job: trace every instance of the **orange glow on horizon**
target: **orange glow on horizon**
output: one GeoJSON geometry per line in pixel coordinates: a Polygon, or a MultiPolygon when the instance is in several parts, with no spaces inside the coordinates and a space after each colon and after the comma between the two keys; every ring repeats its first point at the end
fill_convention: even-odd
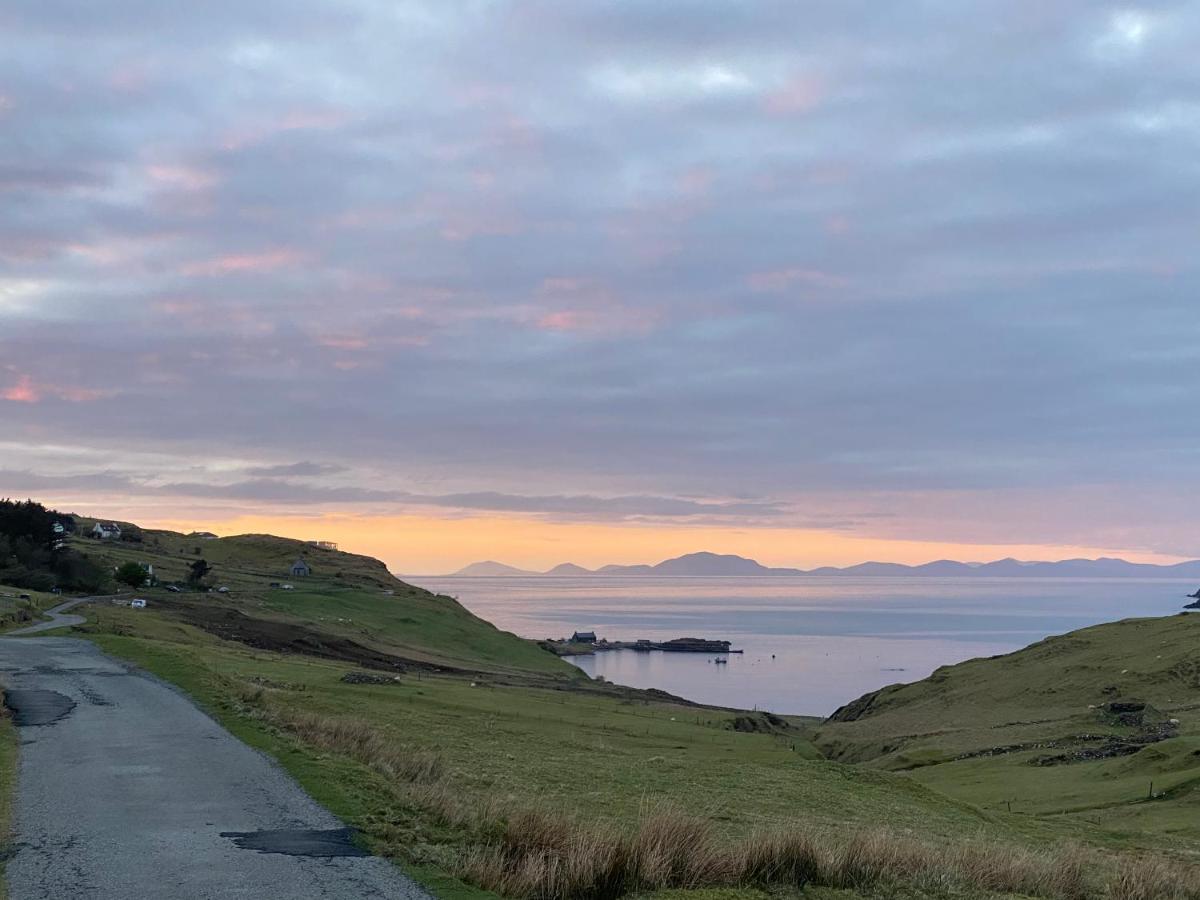
{"type": "Polygon", "coordinates": [[[335,513],[314,516],[292,515],[243,515],[221,518],[201,515],[189,520],[143,516],[141,525],[179,531],[208,530],[221,535],[268,533],[301,539],[337,541],[343,550],[382,558],[394,572],[412,574],[446,574],[475,561],[494,560],[521,568],[543,570],[567,561],[591,568],[606,564],[656,563],[664,559],[702,550],[743,555],[770,566],[813,568],[826,565],[845,566],[872,560],[916,564],[937,560],[986,561],[1008,557],[1030,560],[1054,560],[1079,557],[1119,556],[1133,562],[1172,563],[1183,559],[1119,548],[1017,544],[974,544],[885,539],[806,529],[576,523],[552,522],[513,516],[428,517],[424,516],[375,516],[335,513]]]}

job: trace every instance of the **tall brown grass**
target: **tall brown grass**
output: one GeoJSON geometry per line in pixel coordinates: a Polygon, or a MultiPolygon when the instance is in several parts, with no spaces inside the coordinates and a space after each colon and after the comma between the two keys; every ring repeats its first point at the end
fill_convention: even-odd
{"type": "Polygon", "coordinates": [[[638,891],[709,886],[819,886],[879,893],[902,887],[940,895],[962,896],[963,892],[1010,894],[1054,900],[1160,900],[1200,900],[1200,874],[1195,867],[1154,858],[1121,857],[1115,867],[1111,857],[1073,846],[1034,850],[991,843],[934,844],[879,828],[844,835],[798,826],[764,832],[741,841],[720,840],[705,821],[666,807],[645,814],[635,827],[622,831],[609,824],[587,825],[558,812],[527,809],[511,817],[499,838],[465,853],[458,872],[465,879],[506,896],[534,900],[610,900],[638,891]]]}
{"type": "Polygon", "coordinates": [[[302,743],[326,752],[341,754],[367,766],[386,778],[408,783],[431,784],[441,781],[445,774],[444,760],[439,753],[412,747],[397,741],[367,721],[348,717],[333,716],[278,707],[270,703],[262,686],[242,689],[239,694],[244,713],[291,734],[302,743]]]}
{"type": "Polygon", "coordinates": [[[457,789],[441,755],[400,743],[365,720],[298,711],[272,704],[260,687],[240,692],[243,712],[286,732],[308,746],[355,760],[382,776],[399,798],[436,824],[456,828],[458,849],[441,861],[469,882],[518,900],[613,900],[638,891],[725,886],[821,886],[887,894],[890,887],[954,896],[972,891],[1061,900],[1200,900],[1200,868],[1160,857],[1097,853],[1073,845],[1036,849],[1004,844],[971,842],[933,843],[881,828],[842,832],[798,824],[776,827],[739,840],[716,834],[709,821],[668,806],[647,807],[632,827],[604,821],[584,821],[546,805],[524,804],[492,795],[474,796],[457,789]]]}

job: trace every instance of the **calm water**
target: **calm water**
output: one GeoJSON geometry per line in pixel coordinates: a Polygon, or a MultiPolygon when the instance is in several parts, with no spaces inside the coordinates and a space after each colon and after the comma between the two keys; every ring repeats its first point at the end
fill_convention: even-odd
{"type": "Polygon", "coordinates": [[[665,639],[688,636],[730,640],[745,654],[729,656],[729,665],[715,665],[708,655],[616,652],[574,658],[587,673],[636,687],[655,687],[704,703],[821,716],[866,692],[893,682],[919,680],[941,665],[1014,650],[1047,636],[1124,617],[1169,615],[1179,611],[1194,584],[1169,580],[784,577],[752,578],[596,578],[411,578],[428,589],[456,597],[475,613],[503,628],[529,638],[563,637],[576,630],[593,630],[608,640],[665,639]]]}

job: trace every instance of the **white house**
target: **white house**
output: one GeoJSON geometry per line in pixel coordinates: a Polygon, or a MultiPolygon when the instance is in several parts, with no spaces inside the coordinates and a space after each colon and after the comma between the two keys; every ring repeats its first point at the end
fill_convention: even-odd
{"type": "Polygon", "coordinates": [[[93,527],[91,533],[93,537],[103,540],[119,540],[122,533],[120,528],[115,523],[109,522],[97,522],[93,527]]]}

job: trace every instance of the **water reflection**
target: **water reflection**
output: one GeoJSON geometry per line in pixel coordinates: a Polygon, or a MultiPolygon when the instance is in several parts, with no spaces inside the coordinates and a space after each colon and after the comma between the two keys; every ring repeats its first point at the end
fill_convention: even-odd
{"type": "Polygon", "coordinates": [[[656,687],[703,703],[824,716],[843,703],[886,684],[923,678],[939,666],[974,657],[1006,653],[1047,636],[1118,618],[1172,614],[1180,609],[1186,583],[1166,580],[1097,579],[739,578],[593,578],[416,578],[415,583],[459,598],[468,608],[502,628],[530,638],[562,637],[576,630],[592,630],[611,640],[664,640],[685,636],[730,640],[745,653],[730,655],[728,665],[714,665],[711,655],[621,651],[576,658],[575,662],[587,673],[637,687],[656,687]]]}

